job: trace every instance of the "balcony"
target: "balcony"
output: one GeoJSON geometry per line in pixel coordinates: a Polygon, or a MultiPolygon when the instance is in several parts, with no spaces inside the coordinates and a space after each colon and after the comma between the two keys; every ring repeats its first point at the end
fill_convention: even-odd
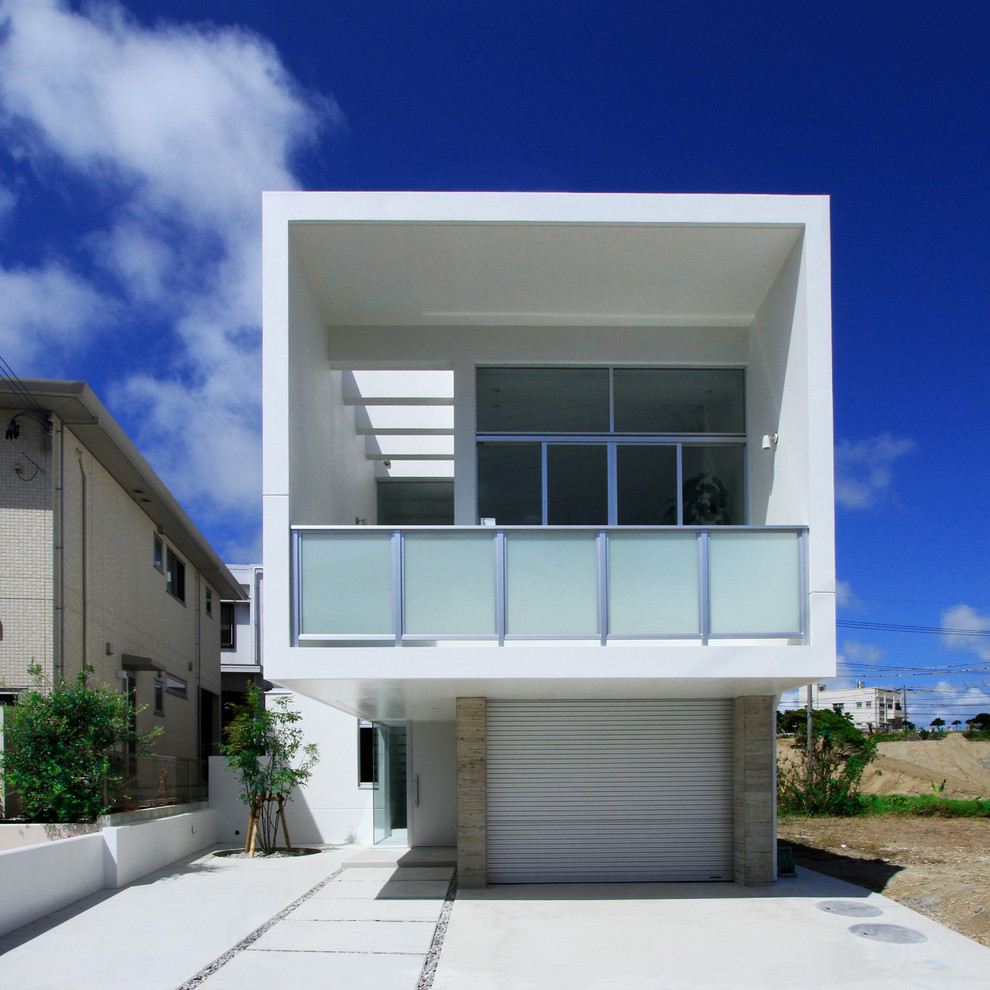
{"type": "Polygon", "coordinates": [[[674,641],[707,644],[714,640],[784,640],[802,645],[808,643],[806,527],[635,528],[631,527],[360,527],[292,527],[293,645],[310,646],[422,646],[452,642],[506,645],[519,642],[582,640],[604,645],[628,641],[674,641]]]}

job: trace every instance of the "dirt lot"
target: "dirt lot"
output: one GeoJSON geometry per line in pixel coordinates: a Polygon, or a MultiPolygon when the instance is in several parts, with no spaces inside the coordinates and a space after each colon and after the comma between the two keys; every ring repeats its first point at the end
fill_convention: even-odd
{"type": "Polygon", "coordinates": [[[881,893],[990,947],[990,819],[937,819],[894,816],[841,819],[781,818],[778,825],[778,839],[791,845],[798,864],[881,893]]]}
{"type": "MultiPolygon", "coordinates": [[[[778,827],[779,841],[791,844],[798,864],[879,892],[990,947],[990,819],[938,819],[892,816],[844,819],[781,818],[778,827]]],[[[990,797],[990,741],[971,742],[958,734],[948,734],[940,740],[880,743],[878,758],[864,776],[863,790],[871,793],[919,795],[932,793],[946,781],[942,795],[955,798],[990,797]]],[[[781,739],[780,755],[786,759],[788,744],[781,739]]]]}

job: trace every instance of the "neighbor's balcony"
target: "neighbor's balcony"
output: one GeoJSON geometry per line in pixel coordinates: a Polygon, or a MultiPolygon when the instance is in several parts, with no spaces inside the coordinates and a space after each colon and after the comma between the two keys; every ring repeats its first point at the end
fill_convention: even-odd
{"type": "Polygon", "coordinates": [[[622,640],[684,640],[783,639],[807,643],[805,527],[722,527],[709,528],[449,527],[293,527],[293,634],[296,645],[421,645],[444,640],[505,642],[580,639],[607,643],[622,640]]]}

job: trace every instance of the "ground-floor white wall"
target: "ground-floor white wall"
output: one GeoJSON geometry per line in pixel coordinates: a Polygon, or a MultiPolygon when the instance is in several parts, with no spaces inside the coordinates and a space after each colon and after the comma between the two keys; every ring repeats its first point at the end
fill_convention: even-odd
{"type": "MultiPolygon", "coordinates": [[[[306,786],[296,790],[285,810],[292,844],[371,844],[373,840],[372,789],[360,787],[358,781],[358,727],[354,717],[300,695],[290,694],[291,704],[303,717],[301,724],[304,741],[317,743],[321,758],[306,786]]],[[[209,806],[217,813],[217,842],[232,845],[243,845],[247,833],[248,807],[240,798],[240,785],[222,757],[211,757],[209,806]]]]}

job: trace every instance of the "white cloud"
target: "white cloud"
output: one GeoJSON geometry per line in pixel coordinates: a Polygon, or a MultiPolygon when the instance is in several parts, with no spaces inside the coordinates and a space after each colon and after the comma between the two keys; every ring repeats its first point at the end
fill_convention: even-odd
{"type": "Polygon", "coordinates": [[[970,651],[984,660],[990,660],[990,635],[970,635],[966,631],[983,631],[990,630],[990,615],[980,613],[968,605],[960,603],[943,612],[941,618],[941,627],[945,630],[960,630],[960,633],[946,632],[943,636],[943,643],[948,649],[970,651]]]}
{"type": "Polygon", "coordinates": [[[45,351],[50,361],[80,347],[93,329],[112,316],[115,306],[87,282],[56,261],[39,268],[0,270],[0,346],[5,359],[13,368],[24,367],[37,352],[45,351]]]}
{"type": "Polygon", "coordinates": [[[914,694],[909,690],[907,695],[908,719],[920,728],[928,728],[935,718],[942,718],[945,722],[944,731],[959,731],[967,729],[964,721],[982,712],[990,712],[990,692],[976,687],[965,689],[944,681],[937,684],[933,688],[914,694]],[[952,722],[958,719],[962,725],[953,727],[952,722]]]}
{"type": "Polygon", "coordinates": [[[63,169],[89,182],[112,207],[84,240],[93,270],[88,283],[63,257],[42,268],[0,272],[0,293],[9,283],[19,299],[0,326],[0,348],[23,375],[70,374],[71,362],[55,363],[50,347],[54,340],[68,356],[93,346],[99,333],[130,333],[140,354],[149,313],[165,324],[158,352],[167,363],[124,369],[105,400],[117,416],[140,402],[141,416],[130,419],[132,437],[169,486],[199,516],[212,511],[240,514],[256,527],[260,516],[260,227],[262,190],[297,188],[292,155],[342,118],[333,101],[300,91],[270,43],[241,29],[167,24],[143,29],[117,4],[97,1],[78,13],[59,0],[0,0],[0,117],[5,135],[44,182],[63,169]],[[122,318],[111,328],[106,297],[111,291],[120,302],[122,318]]]}
{"type": "Polygon", "coordinates": [[[862,611],[864,608],[864,604],[852,590],[850,581],[836,580],[836,602],[837,608],[849,611],[862,611]]]}
{"type": "Polygon", "coordinates": [[[876,507],[889,500],[893,477],[892,466],[897,459],[915,450],[915,443],[907,438],[895,438],[888,433],[854,442],[840,439],[835,445],[835,501],[844,508],[857,509],[876,507]]]}
{"type": "Polygon", "coordinates": [[[876,663],[887,655],[887,651],[874,645],[851,640],[845,640],[842,647],[843,657],[849,660],[867,663],[876,663]]]}

